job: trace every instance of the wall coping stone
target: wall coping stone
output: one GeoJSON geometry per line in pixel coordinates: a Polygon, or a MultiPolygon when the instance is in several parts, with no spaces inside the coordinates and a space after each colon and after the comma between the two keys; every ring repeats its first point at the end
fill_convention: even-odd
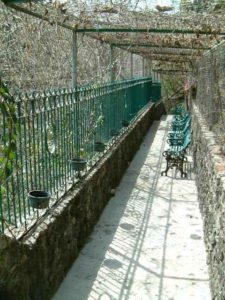
{"type": "Polygon", "coordinates": [[[111,151],[105,154],[97,164],[70,190],[51,208],[45,216],[41,217],[35,226],[29,230],[29,232],[18,240],[2,236],[0,239],[0,275],[1,279],[0,284],[0,299],[15,300],[49,300],[52,296],[84,244],[97,221],[102,211],[112,195],[112,190],[116,188],[122,176],[140,145],[144,137],[154,120],[159,120],[161,116],[165,111],[162,103],[158,103],[157,106],[153,104],[146,106],[134,122],[122,136],[112,146],[111,151]]]}

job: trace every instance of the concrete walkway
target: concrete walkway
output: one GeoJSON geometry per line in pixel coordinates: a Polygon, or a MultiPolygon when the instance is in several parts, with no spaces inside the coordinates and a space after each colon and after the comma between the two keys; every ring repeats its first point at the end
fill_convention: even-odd
{"type": "Polygon", "coordinates": [[[170,170],[167,177],[159,175],[165,167],[165,160],[160,153],[167,147],[165,140],[169,117],[154,123],[140,149],[132,162],[115,194],[104,211],[93,233],[55,295],[54,300],[119,300],[124,299],[145,300],[210,300],[208,276],[206,261],[206,256],[203,239],[202,223],[198,207],[196,186],[191,168],[191,162],[188,166],[188,179],[181,179],[175,170],[170,170]]]}

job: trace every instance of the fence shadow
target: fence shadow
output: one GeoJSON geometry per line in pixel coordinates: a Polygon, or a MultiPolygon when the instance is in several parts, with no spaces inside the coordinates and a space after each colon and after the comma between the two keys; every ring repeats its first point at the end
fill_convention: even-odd
{"type": "Polygon", "coordinates": [[[93,232],[54,298],[54,300],[66,299],[83,300],[89,299],[96,300],[134,299],[133,289],[139,289],[136,280],[143,271],[146,291],[139,291],[150,297],[142,299],[163,299],[164,279],[181,280],[190,280],[195,283],[206,279],[194,277],[165,276],[165,270],[167,243],[171,219],[173,196],[172,191],[174,178],[166,177],[161,177],[163,158],[161,154],[165,146],[166,126],[164,122],[155,122],[137,154],[132,162],[114,196],[107,206],[93,232]],[[148,244],[150,234],[152,240],[151,243],[156,243],[155,253],[151,253],[150,249],[155,249],[148,244]],[[156,213],[158,202],[161,206],[162,215],[156,213]],[[146,253],[147,261],[143,260],[143,253],[146,253]],[[161,237],[160,241],[156,239],[158,232],[161,237]],[[156,149],[150,150],[154,142],[156,149]]]}

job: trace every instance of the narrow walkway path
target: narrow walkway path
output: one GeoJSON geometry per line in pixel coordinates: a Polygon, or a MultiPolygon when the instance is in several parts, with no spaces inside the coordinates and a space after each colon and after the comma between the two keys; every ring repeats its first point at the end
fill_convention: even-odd
{"type": "Polygon", "coordinates": [[[166,135],[169,117],[154,123],[140,149],[132,162],[114,196],[109,203],[88,242],[81,252],[55,296],[53,300],[129,300],[210,300],[210,296],[205,251],[203,240],[202,223],[198,208],[196,187],[190,163],[187,179],[181,179],[179,174],[172,170],[168,172],[168,177],[160,176],[160,172],[165,168],[165,162],[161,154],[166,147],[166,135]]]}

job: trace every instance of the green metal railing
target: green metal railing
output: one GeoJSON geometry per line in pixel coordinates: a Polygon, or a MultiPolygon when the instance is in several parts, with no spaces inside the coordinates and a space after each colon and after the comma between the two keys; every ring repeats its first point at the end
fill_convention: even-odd
{"type": "Polygon", "coordinates": [[[151,101],[153,102],[157,102],[159,98],[160,100],[161,96],[161,84],[156,82],[154,82],[153,84],[152,82],[151,97],[151,101]]]}
{"type": "MultiPolygon", "coordinates": [[[[28,202],[27,197],[29,191],[36,190],[44,190],[51,194],[50,207],[73,185],[86,170],[82,173],[72,170],[70,162],[73,158],[86,160],[89,168],[102,155],[95,152],[94,145],[96,141],[105,143],[109,147],[116,139],[116,135],[125,130],[122,126],[124,120],[131,122],[137,114],[150,100],[152,96],[152,78],[142,78],[91,86],[80,86],[75,89],[68,89],[48,90],[41,93],[20,94],[15,97],[16,109],[18,120],[18,132],[16,148],[16,156],[13,162],[12,173],[1,186],[0,193],[0,232],[3,233],[7,229],[14,227],[27,229],[35,218],[47,211],[33,209],[28,202]]],[[[0,120],[3,133],[6,129],[6,116],[1,116],[0,120]]],[[[155,101],[156,96],[153,89],[155,101]]]]}

